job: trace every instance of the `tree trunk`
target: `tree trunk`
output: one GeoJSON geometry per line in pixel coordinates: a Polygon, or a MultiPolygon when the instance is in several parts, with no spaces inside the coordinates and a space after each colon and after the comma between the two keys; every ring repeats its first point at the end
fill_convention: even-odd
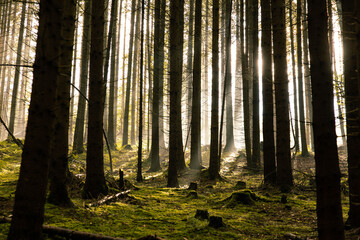
{"type": "Polygon", "coordinates": [[[272,0],[272,15],[274,55],[275,85],[276,118],[276,146],[277,168],[277,184],[281,187],[283,191],[288,191],[293,186],[292,167],[290,153],[290,144],[289,109],[288,77],[287,72],[286,49],[285,12],[285,0],[272,0]]]}
{"type": "Polygon", "coordinates": [[[245,44],[248,40],[248,35],[244,28],[244,0],[240,0],[240,38],[242,39],[241,44],[241,50],[242,48],[241,55],[242,74],[243,86],[243,103],[244,127],[245,143],[246,153],[247,165],[250,166],[252,157],[251,148],[251,142],[250,109],[249,76],[249,68],[248,53],[247,49],[250,47],[246,43],[246,51],[245,48],[245,44]]]}
{"type": "Polygon", "coordinates": [[[210,152],[209,169],[209,173],[210,179],[216,179],[220,178],[219,169],[218,154],[219,152],[218,148],[219,143],[219,118],[218,114],[219,102],[219,0],[213,0],[213,20],[212,25],[213,29],[212,34],[212,87],[211,118],[211,133],[210,152]]]}
{"type": "Polygon", "coordinates": [[[253,47],[253,87],[253,132],[253,145],[252,143],[253,148],[252,163],[251,167],[257,169],[260,167],[260,120],[259,113],[260,115],[259,104],[259,78],[258,74],[259,70],[258,62],[259,56],[259,50],[258,27],[258,0],[254,0],[256,1],[252,1],[253,7],[253,12],[252,17],[253,27],[252,31],[253,31],[252,37],[253,47]]]}
{"type": "Polygon", "coordinates": [[[242,85],[241,83],[242,79],[241,74],[242,69],[241,68],[241,51],[243,51],[241,48],[241,44],[240,42],[244,40],[240,38],[240,20],[241,22],[240,13],[240,0],[236,0],[235,6],[236,16],[236,52],[235,83],[235,87],[234,118],[234,124],[235,138],[239,139],[239,135],[242,133],[241,124],[241,119],[242,121],[241,114],[242,105],[241,90],[242,85]]]}
{"type": "Polygon", "coordinates": [[[303,64],[302,59],[303,59],[302,52],[301,32],[302,16],[302,9],[301,0],[297,0],[297,19],[296,23],[297,29],[296,27],[297,37],[297,74],[298,80],[299,102],[299,106],[300,126],[301,148],[301,155],[303,156],[307,156],[309,155],[307,147],[307,142],[305,124],[305,110],[304,101],[303,80],[303,73],[302,68],[303,64]]]}
{"type": "Polygon", "coordinates": [[[205,18],[205,27],[204,58],[204,65],[205,69],[204,70],[203,93],[203,122],[202,127],[205,131],[202,131],[202,136],[203,134],[202,140],[205,145],[208,145],[210,142],[210,137],[209,132],[210,128],[209,123],[209,82],[208,76],[209,62],[209,53],[208,55],[209,49],[209,28],[208,30],[209,24],[209,0],[206,0],[206,6],[205,4],[206,9],[205,18]]]}
{"type": "Polygon", "coordinates": [[[61,43],[60,42],[61,53],[59,61],[59,72],[57,80],[56,104],[55,113],[56,118],[55,123],[55,129],[51,157],[49,173],[50,183],[50,192],[48,198],[49,202],[57,205],[69,207],[73,205],[68,195],[66,183],[66,178],[68,171],[68,141],[70,94],[70,87],[74,37],[76,10],[76,2],[72,0],[67,0],[64,4],[63,23],[61,43]]]}
{"type": "Polygon", "coordinates": [[[295,132],[294,136],[295,148],[295,152],[296,154],[299,150],[299,130],[298,105],[298,93],[297,88],[296,73],[295,52],[295,48],[294,44],[295,40],[294,41],[293,16],[293,0],[289,0],[289,9],[290,29],[290,43],[291,53],[292,73],[293,86],[294,102],[294,128],[295,132]]]}
{"type": "Polygon", "coordinates": [[[136,11],[136,0],[132,0],[131,15],[130,32],[129,41],[128,63],[127,72],[126,95],[125,100],[124,119],[123,130],[123,134],[122,145],[124,146],[128,145],[129,120],[130,97],[131,83],[131,74],[133,69],[132,68],[134,37],[134,32],[135,28],[134,24],[136,11]]]}
{"type": "MultiPolygon", "coordinates": [[[[194,23],[194,0],[190,0],[189,3],[189,33],[188,38],[187,59],[186,75],[187,83],[187,125],[187,129],[190,130],[190,125],[192,121],[192,99],[193,83],[192,85],[193,77],[193,65],[194,61],[193,59],[193,55],[194,47],[193,49],[194,23]]],[[[191,137],[189,140],[191,141],[191,137]]],[[[188,135],[188,133],[185,134],[188,135]]],[[[186,145],[185,148],[187,147],[186,145]]]]}
{"type": "Polygon", "coordinates": [[[160,124],[159,120],[160,116],[160,96],[162,95],[163,89],[160,83],[163,81],[164,63],[164,25],[162,22],[166,19],[162,19],[165,15],[165,9],[166,5],[164,0],[155,0],[155,16],[154,43],[154,68],[153,81],[154,85],[153,90],[152,115],[152,133],[151,160],[151,164],[150,171],[156,171],[160,170],[160,158],[159,154],[160,142],[160,124]]]}
{"type": "Polygon", "coordinates": [[[101,194],[106,195],[108,192],[108,188],[105,181],[104,171],[103,150],[103,124],[104,102],[104,88],[105,84],[103,76],[103,67],[104,25],[104,17],[105,7],[104,0],[92,1],[92,14],[91,39],[90,62],[89,94],[88,115],[88,137],[86,163],[86,179],[83,191],[83,198],[96,198],[101,194]]]}
{"type": "Polygon", "coordinates": [[[195,0],[195,25],[194,48],[194,52],[193,75],[193,89],[192,106],[192,110],[191,117],[192,115],[191,126],[191,149],[190,168],[199,169],[201,165],[201,65],[201,43],[202,33],[201,35],[202,27],[202,0],[195,0]]]}
{"type": "Polygon", "coordinates": [[[342,7],[343,11],[342,15],[343,27],[342,32],[343,36],[344,58],[345,95],[346,111],[347,141],[348,161],[349,183],[349,198],[350,202],[349,217],[346,224],[352,227],[360,227],[360,175],[359,168],[360,154],[359,150],[360,144],[360,112],[358,108],[360,103],[359,98],[360,94],[359,89],[359,80],[357,74],[357,56],[356,49],[357,45],[356,38],[356,24],[354,11],[355,7],[355,1],[342,1],[342,7]]]}
{"type": "Polygon", "coordinates": [[[264,169],[264,181],[266,184],[275,185],[276,183],[276,169],[275,154],[274,131],[274,111],[273,88],[272,65],[272,53],[271,30],[271,9],[270,0],[261,0],[261,12],[262,37],[261,41],[262,45],[262,74],[263,96],[263,147],[264,169]]]}
{"type": "Polygon", "coordinates": [[[311,78],[314,115],[314,120],[313,124],[314,132],[316,175],[317,199],[317,218],[319,239],[338,240],[344,239],[344,232],[341,202],[340,181],[340,173],[336,139],[333,100],[333,92],[331,66],[328,39],[328,32],[326,0],[317,1],[311,0],[308,2],[309,12],[309,41],[311,65],[311,78]]]}
{"type": "MultiPolygon", "coordinates": [[[[69,138],[68,142],[70,143],[73,142],[73,127],[74,123],[73,122],[74,118],[73,115],[74,111],[75,87],[73,86],[71,87],[70,104],[70,113],[69,118],[70,116],[69,125],[69,138]]],[[[78,39],[79,38],[75,37],[74,42],[74,54],[73,61],[72,80],[72,85],[75,85],[76,74],[78,66],[77,63],[77,53],[78,49],[77,47],[78,39]]],[[[76,19],[80,18],[79,17],[79,8],[80,8],[79,4],[76,4],[76,19]]],[[[76,21],[75,24],[75,36],[78,36],[78,21],[76,21]]]]}
{"type": "Polygon", "coordinates": [[[314,143],[313,124],[312,126],[313,120],[312,99],[311,92],[310,71],[309,53],[308,36],[308,16],[306,10],[307,9],[306,5],[307,1],[303,1],[304,3],[303,14],[304,18],[303,37],[304,62],[305,77],[305,100],[307,112],[307,116],[306,119],[308,127],[308,133],[309,144],[311,148],[312,152],[314,149],[314,143]]]}
{"type": "Polygon", "coordinates": [[[141,182],[143,180],[142,173],[142,147],[143,131],[142,133],[143,125],[143,75],[144,71],[143,67],[144,59],[144,19],[145,6],[144,0],[142,0],[141,3],[141,28],[140,33],[141,31],[140,44],[141,44],[140,51],[140,77],[139,90],[140,94],[139,103],[139,136],[138,157],[138,163],[137,178],[136,176],[137,182],[141,182]]]}
{"type": "MultiPolygon", "coordinates": [[[[110,64],[111,70],[110,69],[109,95],[108,124],[107,138],[108,136],[109,145],[111,149],[115,149],[116,137],[115,132],[116,126],[115,117],[114,112],[115,114],[115,88],[116,82],[115,84],[116,60],[116,53],[118,46],[116,37],[117,35],[117,26],[118,4],[118,0],[113,0],[111,10],[110,27],[112,30],[109,29],[109,34],[112,33],[111,40],[112,41],[108,40],[108,50],[110,47],[110,41],[111,43],[111,66],[110,64]]],[[[107,76],[104,73],[105,80],[107,76]]],[[[110,38],[110,36],[107,37],[110,38]]],[[[106,72],[106,67],[105,70],[106,72]]]]}
{"type": "MultiPolygon", "coordinates": [[[[14,129],[15,131],[15,124],[16,108],[18,96],[19,81],[20,75],[20,66],[19,66],[21,62],[23,43],[25,24],[26,3],[24,2],[22,5],[21,17],[19,33],[18,37],[20,38],[18,39],[17,52],[16,63],[14,81],[12,95],[11,106],[10,115],[9,128],[10,132],[14,133],[15,135],[14,129]]],[[[10,134],[7,138],[11,138],[10,134]]]]}
{"type": "Polygon", "coordinates": [[[138,99],[137,94],[138,96],[137,85],[137,75],[139,70],[138,63],[139,49],[140,43],[139,38],[140,40],[140,8],[141,0],[139,0],[137,6],[136,21],[135,28],[135,32],[134,53],[134,57],[133,61],[134,65],[133,68],[132,85],[132,89],[131,110],[131,128],[130,137],[131,145],[135,145],[136,143],[136,134],[135,134],[137,126],[136,115],[136,99],[138,99]]]}
{"type": "MultiPolygon", "coordinates": [[[[80,92],[86,96],[87,96],[87,87],[89,67],[89,58],[90,50],[89,52],[90,42],[91,15],[91,0],[86,0],[84,8],[84,16],[83,31],[81,52],[80,75],[80,92]]],[[[77,116],[75,124],[75,129],[73,147],[73,153],[83,153],[84,151],[83,142],[84,144],[84,133],[85,115],[86,101],[84,97],[79,93],[78,107],[77,112],[77,116]]]]}
{"type": "Polygon", "coordinates": [[[62,22],[62,17],[63,1],[46,0],[40,2],[38,35],[34,71],[33,85],[26,136],[23,151],[19,177],[16,191],[12,222],[9,230],[8,239],[42,239],[42,226],[44,218],[44,209],[47,184],[49,159],[50,157],[52,137],[54,133],[54,126],[55,116],[53,113],[55,107],[56,91],[57,85],[56,81],[58,73],[58,63],[60,52],[60,34],[62,22]],[[50,28],[45,26],[59,26],[50,28]]]}
{"type": "Polygon", "coordinates": [[[224,152],[230,152],[235,150],[234,135],[233,113],[232,98],[232,86],[231,63],[231,17],[232,5],[231,1],[226,4],[226,20],[225,37],[226,41],[225,45],[226,59],[225,81],[224,85],[226,98],[226,144],[224,148],[224,152]]]}
{"type": "Polygon", "coordinates": [[[181,90],[182,84],[183,42],[184,20],[184,0],[170,0],[170,47],[169,51],[170,57],[170,113],[169,158],[168,181],[168,187],[177,187],[179,186],[177,177],[178,171],[183,169],[185,166],[182,137],[181,108],[181,90]]]}

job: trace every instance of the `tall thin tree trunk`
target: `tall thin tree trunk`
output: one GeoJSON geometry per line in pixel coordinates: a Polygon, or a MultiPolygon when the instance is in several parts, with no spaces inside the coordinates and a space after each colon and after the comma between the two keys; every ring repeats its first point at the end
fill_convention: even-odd
{"type": "Polygon", "coordinates": [[[59,62],[59,73],[57,79],[56,103],[55,114],[56,118],[55,123],[55,128],[51,156],[49,173],[50,187],[50,192],[48,197],[48,201],[54,204],[67,207],[73,206],[67,190],[66,177],[69,170],[68,167],[68,141],[70,94],[71,73],[73,50],[76,10],[76,2],[73,0],[66,0],[64,4],[63,23],[61,45],[60,44],[61,50],[59,62]]]}
{"type": "Polygon", "coordinates": [[[155,0],[155,19],[154,26],[155,24],[154,35],[154,68],[153,81],[154,85],[153,90],[152,115],[152,135],[151,158],[151,166],[149,171],[156,171],[160,170],[160,157],[159,153],[160,147],[160,138],[161,134],[160,123],[160,106],[162,103],[161,98],[163,90],[163,86],[161,83],[163,82],[164,64],[164,35],[165,31],[163,21],[166,19],[163,19],[166,5],[164,0],[155,0]]]}
{"type": "Polygon", "coordinates": [[[292,7],[293,0],[289,0],[289,9],[290,29],[290,43],[291,53],[292,73],[293,86],[294,102],[294,128],[295,132],[294,136],[295,148],[295,152],[296,154],[299,150],[299,130],[298,105],[298,96],[296,76],[296,72],[295,53],[295,49],[294,42],[295,42],[294,38],[293,15],[293,5],[292,7]]]}
{"type": "MultiPolygon", "coordinates": [[[[71,84],[74,85],[75,85],[76,74],[77,70],[77,55],[78,47],[77,49],[78,39],[78,21],[76,21],[75,24],[74,44],[74,48],[73,67],[71,84]]],[[[70,117],[69,124],[69,143],[73,142],[73,131],[74,131],[73,127],[74,123],[73,124],[74,119],[73,115],[74,111],[75,89],[72,85],[71,89],[70,102],[70,112],[69,119],[70,117]]],[[[79,4],[76,4],[76,20],[77,18],[78,20],[80,11],[78,10],[80,9],[79,4]]]]}
{"type": "Polygon", "coordinates": [[[276,167],[275,154],[274,131],[274,111],[273,88],[272,65],[272,56],[271,25],[271,4],[270,0],[261,0],[261,15],[262,37],[261,41],[262,57],[262,74],[263,96],[263,141],[264,175],[264,183],[274,185],[276,184],[276,167]]]}
{"type": "MultiPolygon", "coordinates": [[[[87,87],[89,67],[90,44],[91,16],[91,0],[86,0],[84,8],[84,16],[83,31],[81,52],[80,75],[80,92],[86,96],[87,96],[87,87]]],[[[84,135],[85,115],[86,101],[80,93],[79,96],[77,114],[75,125],[75,129],[73,147],[73,152],[78,153],[83,153],[84,151],[83,142],[84,144],[84,135]]]]}
{"type": "Polygon", "coordinates": [[[303,156],[307,156],[309,155],[308,150],[305,125],[305,108],[304,101],[303,78],[303,72],[302,68],[303,64],[302,47],[301,35],[302,13],[302,7],[301,0],[297,0],[297,19],[296,23],[297,29],[296,27],[297,37],[297,74],[298,80],[299,102],[299,107],[300,125],[301,147],[301,155],[303,156]]]}
{"type": "Polygon", "coordinates": [[[240,127],[241,123],[241,112],[242,106],[241,89],[242,83],[241,85],[242,80],[241,57],[241,51],[242,51],[240,42],[244,40],[240,38],[240,20],[241,22],[240,15],[240,0],[236,0],[235,6],[236,14],[236,55],[235,82],[235,89],[234,120],[234,126],[235,136],[237,136],[242,132],[240,127]]]}
{"type": "MultiPolygon", "coordinates": [[[[194,52],[193,44],[194,30],[193,32],[194,26],[194,1],[196,0],[190,0],[189,3],[189,24],[188,22],[189,28],[188,42],[187,55],[187,65],[185,75],[186,73],[187,85],[187,125],[187,129],[190,130],[190,126],[192,119],[192,96],[193,87],[192,83],[193,79],[193,50],[194,52]]],[[[186,135],[188,135],[188,133],[186,130],[186,135]]],[[[191,137],[190,140],[191,142],[191,137]]]]}
{"type": "MultiPolygon", "coordinates": [[[[22,5],[21,18],[20,22],[20,26],[18,38],[17,52],[16,63],[14,81],[12,94],[11,107],[9,125],[9,131],[13,133],[14,133],[15,127],[16,106],[17,104],[19,83],[20,73],[20,66],[19,66],[21,62],[23,43],[24,35],[26,11],[26,4],[25,1],[22,5]]],[[[10,133],[7,138],[11,138],[10,133]]]]}
{"type": "Polygon", "coordinates": [[[293,186],[292,167],[290,153],[290,138],[289,105],[288,80],[287,70],[286,51],[285,10],[285,0],[272,0],[272,15],[274,55],[275,85],[276,116],[276,146],[277,168],[277,184],[281,187],[283,191],[288,191],[293,186]]]}
{"type": "Polygon", "coordinates": [[[219,0],[213,0],[213,14],[212,29],[213,27],[212,36],[212,93],[211,100],[212,98],[211,109],[211,137],[210,148],[209,173],[210,179],[216,179],[220,177],[219,171],[219,167],[218,156],[219,152],[218,147],[219,143],[219,118],[218,114],[219,102],[219,0]]]}
{"type": "Polygon", "coordinates": [[[304,18],[303,37],[304,62],[305,77],[305,100],[307,112],[307,116],[306,119],[308,127],[308,134],[309,144],[311,147],[312,152],[314,149],[314,143],[313,124],[312,126],[313,120],[313,112],[311,88],[310,75],[309,49],[308,40],[308,16],[306,11],[307,9],[307,1],[303,1],[304,3],[303,14],[304,18]]]}
{"type": "MultiPolygon", "coordinates": [[[[109,95],[108,124],[108,130],[107,135],[109,143],[110,148],[113,149],[115,148],[116,139],[115,128],[116,130],[115,114],[114,116],[115,108],[115,85],[115,81],[116,63],[116,53],[118,46],[116,37],[117,35],[117,24],[116,26],[118,11],[118,0],[113,0],[111,10],[111,14],[109,34],[112,34],[111,41],[108,41],[108,50],[110,47],[110,42],[111,42],[111,61],[110,68],[111,66],[110,75],[110,81],[109,95]],[[110,33],[110,29],[112,29],[111,31],[110,33]]],[[[107,37],[110,38],[110,36],[107,37]]],[[[105,70],[106,73],[106,67],[105,70]]]]}
{"type": "Polygon", "coordinates": [[[317,196],[317,221],[319,240],[339,240],[344,239],[344,231],[341,202],[340,181],[341,173],[340,175],[339,163],[336,140],[334,112],[332,78],[328,36],[328,30],[326,0],[311,0],[308,2],[309,12],[309,45],[311,64],[311,77],[313,104],[313,114],[314,120],[313,124],[314,132],[316,178],[317,196]]]}
{"type": "Polygon", "coordinates": [[[349,215],[346,224],[351,227],[360,227],[360,181],[359,163],[360,157],[359,146],[360,148],[360,115],[359,106],[360,102],[359,95],[360,97],[359,85],[360,85],[357,73],[357,56],[356,49],[357,45],[356,38],[356,20],[354,12],[355,6],[355,1],[342,1],[342,7],[343,11],[342,15],[343,27],[342,32],[343,36],[344,58],[345,97],[346,109],[347,142],[349,182],[349,201],[350,199],[349,215]]]}
{"type": "Polygon", "coordinates": [[[205,18],[205,30],[204,51],[204,64],[205,70],[204,68],[203,92],[203,122],[202,127],[205,131],[202,131],[203,136],[202,141],[203,141],[205,145],[209,144],[210,137],[209,132],[210,128],[209,123],[209,89],[208,91],[209,85],[208,73],[209,65],[208,55],[209,49],[208,51],[209,45],[209,28],[208,30],[209,24],[209,0],[206,0],[206,6],[205,4],[206,9],[205,18]]]}
{"type": "Polygon", "coordinates": [[[260,124],[259,93],[259,75],[258,77],[259,67],[258,63],[259,55],[259,50],[258,27],[258,0],[254,0],[252,4],[253,4],[253,12],[252,16],[253,18],[252,23],[253,21],[253,27],[252,31],[253,31],[252,37],[253,47],[253,101],[253,120],[252,118],[253,124],[253,144],[252,167],[256,169],[260,167],[260,124]]]}
{"type": "Polygon", "coordinates": [[[183,65],[183,42],[184,20],[184,0],[170,0],[170,53],[170,123],[169,148],[169,150],[168,187],[179,187],[177,175],[179,170],[182,170],[185,166],[182,137],[181,108],[181,94],[183,65]]]}
{"type": "Polygon", "coordinates": [[[190,168],[196,169],[200,168],[201,162],[201,65],[201,49],[202,33],[201,35],[202,27],[202,0],[195,0],[195,25],[194,48],[194,52],[193,75],[193,89],[191,121],[191,149],[190,168]]]}
{"type": "Polygon", "coordinates": [[[140,33],[141,31],[140,42],[141,46],[140,47],[140,75],[139,90],[140,94],[139,103],[139,136],[138,157],[138,161],[137,178],[136,176],[137,182],[141,182],[143,180],[142,173],[142,151],[143,131],[142,133],[143,125],[143,78],[144,70],[143,66],[144,60],[144,20],[145,5],[144,0],[142,0],[141,3],[141,28],[140,33]]]}
{"type": "Polygon", "coordinates": [[[249,79],[250,72],[249,71],[248,51],[250,45],[246,44],[246,51],[245,48],[245,44],[248,40],[248,36],[247,31],[244,27],[244,0],[240,0],[240,38],[242,39],[240,48],[242,49],[241,54],[242,75],[243,85],[243,106],[244,124],[245,144],[246,152],[247,166],[251,166],[252,153],[251,152],[251,136],[250,115],[250,106],[249,79]]]}
{"type": "Polygon", "coordinates": [[[131,15],[130,29],[129,44],[128,60],[127,73],[126,92],[124,114],[123,134],[122,145],[124,146],[128,145],[129,120],[130,98],[131,82],[132,72],[133,54],[134,36],[135,26],[134,21],[135,23],[136,7],[136,0],[132,0],[131,15]]]}
{"type": "Polygon", "coordinates": [[[104,30],[104,17],[105,7],[104,0],[92,1],[91,38],[90,63],[89,93],[88,116],[88,135],[86,163],[86,178],[82,196],[84,198],[96,198],[101,194],[106,195],[108,192],[108,188],[106,184],[104,172],[103,149],[103,122],[105,85],[103,71],[104,30]]]}
{"type": "Polygon", "coordinates": [[[226,20],[225,37],[226,41],[225,46],[226,61],[225,80],[224,87],[227,91],[224,91],[226,95],[226,144],[224,148],[224,152],[230,152],[235,150],[234,133],[233,115],[232,92],[232,85],[231,62],[231,16],[232,6],[231,2],[226,4],[226,20]]]}
{"type": "Polygon", "coordinates": [[[136,101],[138,92],[137,89],[137,75],[139,70],[138,65],[139,48],[140,44],[140,10],[141,0],[139,0],[137,6],[135,33],[134,53],[134,57],[133,61],[134,65],[133,68],[132,85],[132,89],[131,110],[131,131],[130,133],[131,145],[135,145],[136,143],[135,129],[137,128],[136,123],[136,101]]]}

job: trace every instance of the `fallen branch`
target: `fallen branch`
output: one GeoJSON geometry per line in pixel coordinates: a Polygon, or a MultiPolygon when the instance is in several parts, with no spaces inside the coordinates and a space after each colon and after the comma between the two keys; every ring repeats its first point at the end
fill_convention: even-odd
{"type": "Polygon", "coordinates": [[[14,136],[12,132],[10,131],[5,123],[1,117],[0,116],[0,121],[7,131],[15,143],[16,143],[22,150],[24,146],[22,142],[14,136]]]}
{"type": "MultiPolygon", "coordinates": [[[[78,231],[71,230],[63,228],[44,225],[43,226],[43,233],[44,233],[50,236],[59,236],[67,238],[65,239],[80,240],[126,240],[122,238],[116,238],[102,235],[98,234],[94,234],[86,232],[78,231]]],[[[11,218],[2,217],[1,219],[0,217],[0,223],[11,223],[11,218]]]]}
{"type": "Polygon", "coordinates": [[[91,207],[95,207],[117,201],[124,198],[129,197],[131,197],[127,194],[131,191],[129,190],[112,195],[106,196],[102,199],[96,202],[92,203],[86,206],[91,207]]]}

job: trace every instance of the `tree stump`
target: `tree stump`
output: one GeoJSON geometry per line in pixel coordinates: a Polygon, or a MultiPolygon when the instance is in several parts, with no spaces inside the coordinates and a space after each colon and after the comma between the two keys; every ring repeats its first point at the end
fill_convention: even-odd
{"type": "Polygon", "coordinates": [[[120,168],[119,171],[119,188],[120,190],[124,190],[125,188],[125,184],[123,174],[123,172],[120,168]]]}
{"type": "Polygon", "coordinates": [[[208,220],[209,218],[209,214],[208,210],[200,210],[199,208],[196,212],[195,217],[196,218],[203,220],[208,220]]]}
{"type": "Polygon", "coordinates": [[[214,216],[210,216],[209,226],[211,227],[218,228],[223,227],[226,225],[223,222],[222,217],[214,216]]]}
{"type": "Polygon", "coordinates": [[[282,195],[281,199],[281,203],[285,204],[289,201],[287,201],[287,196],[286,195],[282,195]]]}
{"type": "Polygon", "coordinates": [[[190,190],[195,190],[196,191],[198,187],[196,182],[191,182],[188,188],[190,190]]]}
{"type": "Polygon", "coordinates": [[[190,191],[188,195],[187,196],[187,197],[194,198],[198,198],[198,195],[196,191],[190,191]]]}

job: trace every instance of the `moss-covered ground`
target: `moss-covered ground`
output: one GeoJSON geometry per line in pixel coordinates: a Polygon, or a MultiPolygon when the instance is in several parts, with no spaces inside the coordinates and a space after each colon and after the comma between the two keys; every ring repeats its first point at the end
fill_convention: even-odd
{"type": "MultiPolygon", "coordinates": [[[[47,225],[129,239],[135,239],[149,235],[156,235],[165,239],[257,239],[290,239],[295,236],[299,239],[316,239],[316,205],[315,198],[313,157],[304,158],[297,156],[294,161],[294,172],[295,186],[288,194],[281,193],[278,188],[264,187],[261,172],[252,171],[244,168],[246,159],[241,151],[223,157],[221,174],[223,178],[221,181],[209,181],[205,170],[200,171],[187,169],[181,172],[180,179],[180,188],[166,188],[167,163],[165,154],[163,158],[161,171],[153,173],[146,172],[150,165],[148,160],[144,160],[143,182],[139,183],[135,182],[137,154],[136,150],[118,149],[112,152],[114,173],[110,173],[108,153],[104,152],[107,181],[113,194],[119,192],[116,183],[119,168],[124,170],[125,178],[138,188],[130,191],[129,195],[131,199],[125,199],[96,207],[88,207],[94,200],[82,200],[80,193],[84,178],[85,164],[85,154],[70,157],[70,170],[81,180],[70,185],[70,192],[75,208],[63,208],[50,204],[46,204],[45,217],[45,224],[47,225]],[[209,227],[209,221],[195,218],[196,209],[208,210],[210,216],[217,216],[222,217],[225,226],[218,228],[209,227]],[[197,196],[189,193],[195,190],[188,190],[189,182],[198,182],[197,196]],[[239,189],[236,185],[238,181],[246,182],[246,189],[239,189]]],[[[0,216],[11,217],[14,196],[21,158],[21,150],[15,145],[6,141],[0,143],[0,216]]],[[[347,215],[348,201],[346,194],[346,180],[344,177],[343,191],[344,191],[343,201],[344,219],[347,215]]],[[[6,239],[9,224],[0,224],[0,239],[6,239]]],[[[207,168],[208,156],[208,148],[203,149],[203,165],[207,168]]],[[[348,232],[347,239],[357,239],[356,235],[348,232]]],[[[144,156],[149,155],[144,151],[144,156]]]]}

